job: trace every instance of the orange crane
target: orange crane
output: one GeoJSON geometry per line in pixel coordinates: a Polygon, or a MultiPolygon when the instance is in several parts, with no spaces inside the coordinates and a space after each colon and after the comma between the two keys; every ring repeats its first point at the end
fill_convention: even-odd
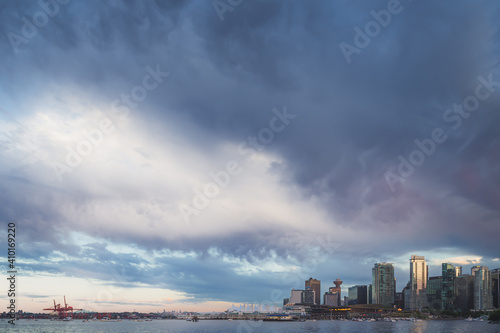
{"type": "Polygon", "coordinates": [[[48,310],[56,312],[59,314],[59,318],[62,319],[69,317],[72,318],[73,316],[73,311],[76,310],[83,310],[81,309],[75,309],[67,304],[66,300],[64,295],[64,307],[63,307],[59,304],[56,305],[55,299],[54,302],[54,306],[50,308],[42,309],[44,310],[48,310]]]}

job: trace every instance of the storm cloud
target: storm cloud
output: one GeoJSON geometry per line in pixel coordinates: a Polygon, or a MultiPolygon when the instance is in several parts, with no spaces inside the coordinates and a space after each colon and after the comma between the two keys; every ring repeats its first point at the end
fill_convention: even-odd
{"type": "Polygon", "coordinates": [[[209,1],[71,1],[11,1],[0,4],[0,171],[0,219],[18,221],[19,255],[31,275],[48,274],[94,279],[131,288],[150,286],[184,293],[186,299],[237,302],[265,301],[274,289],[288,290],[311,275],[328,283],[340,275],[346,285],[369,283],[372,264],[383,260],[398,263],[398,290],[406,284],[408,255],[423,253],[431,260],[470,256],[487,265],[498,264],[500,224],[500,118],[499,5],[494,1],[467,2],[393,1],[244,1],[222,13],[209,1]],[[368,27],[391,6],[399,8],[374,32],[368,27]],[[349,44],[358,51],[346,56],[341,43],[349,44]],[[240,171],[230,174],[227,163],[240,171]]]}

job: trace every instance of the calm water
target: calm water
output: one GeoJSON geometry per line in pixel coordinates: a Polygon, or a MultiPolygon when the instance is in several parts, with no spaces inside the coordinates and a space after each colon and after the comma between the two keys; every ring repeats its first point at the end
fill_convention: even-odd
{"type": "Polygon", "coordinates": [[[357,322],[343,321],[291,322],[282,323],[276,322],[228,321],[201,321],[196,323],[179,320],[166,320],[147,322],[124,321],[120,322],[83,322],[79,321],[67,322],[57,322],[45,320],[33,321],[20,320],[14,327],[6,322],[0,322],[0,332],[15,332],[58,333],[65,332],[78,333],[97,332],[101,333],[114,332],[130,333],[137,332],[157,333],[161,332],[170,333],[199,333],[203,332],[232,333],[286,333],[309,332],[337,332],[348,333],[369,332],[384,333],[388,332],[397,333],[409,332],[422,333],[435,333],[439,332],[460,333],[470,332],[487,333],[500,332],[500,324],[489,324],[485,322],[467,322],[463,320],[453,321],[433,321],[411,322],[399,321],[394,323],[388,322],[357,322]]]}

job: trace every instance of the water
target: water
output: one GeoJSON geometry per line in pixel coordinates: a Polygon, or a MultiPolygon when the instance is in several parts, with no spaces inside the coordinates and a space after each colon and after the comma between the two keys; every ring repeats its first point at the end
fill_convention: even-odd
{"type": "Polygon", "coordinates": [[[148,333],[203,333],[207,332],[226,333],[291,333],[306,332],[317,333],[328,332],[355,333],[362,332],[385,333],[465,333],[473,332],[484,333],[500,333],[500,324],[490,324],[486,322],[467,322],[463,320],[443,321],[437,321],[433,320],[417,322],[398,321],[394,323],[390,322],[362,322],[340,321],[272,322],[203,320],[199,322],[189,322],[182,320],[160,320],[149,322],[124,321],[120,322],[84,322],[76,320],[71,322],[63,322],[44,320],[33,321],[19,320],[14,327],[6,322],[0,322],[0,332],[47,333],[59,333],[63,332],[80,333],[87,333],[91,332],[104,333],[112,332],[125,333],[143,332],[148,333]]]}

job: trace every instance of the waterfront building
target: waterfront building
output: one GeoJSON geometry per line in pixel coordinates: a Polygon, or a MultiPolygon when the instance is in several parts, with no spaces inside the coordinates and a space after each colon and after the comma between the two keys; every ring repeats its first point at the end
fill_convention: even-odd
{"type": "Polygon", "coordinates": [[[442,305],[441,295],[442,281],[442,276],[435,276],[433,277],[429,277],[428,281],[427,282],[427,298],[430,310],[431,309],[436,310],[440,310],[442,305]]]}
{"type": "Polygon", "coordinates": [[[474,286],[476,278],[473,276],[467,274],[463,274],[455,278],[454,283],[454,291],[453,308],[458,311],[466,311],[474,309],[474,286]]]}
{"type": "Polygon", "coordinates": [[[373,304],[373,299],[372,294],[373,296],[372,288],[372,284],[369,284],[368,287],[368,304],[373,304]]]}
{"type": "Polygon", "coordinates": [[[315,293],[314,304],[319,305],[321,304],[321,284],[320,280],[314,279],[312,277],[305,281],[305,288],[310,287],[315,293]]]}
{"type": "Polygon", "coordinates": [[[500,268],[496,268],[498,269],[494,269],[491,271],[492,289],[492,302],[493,307],[498,308],[500,308],[500,268]]]}
{"type": "Polygon", "coordinates": [[[410,301],[409,305],[405,304],[408,309],[413,310],[418,310],[428,306],[426,293],[428,274],[428,266],[426,265],[425,256],[420,256],[412,255],[410,261],[410,301]]]}
{"type": "Polygon", "coordinates": [[[393,306],[394,302],[395,291],[395,287],[394,268],[392,263],[376,263],[372,269],[372,281],[373,303],[378,304],[384,306],[393,306]]]}
{"type": "Polygon", "coordinates": [[[454,266],[448,263],[442,263],[442,286],[441,290],[442,310],[454,310],[455,308],[454,304],[455,296],[455,289],[454,285],[455,277],[455,270],[454,266]]]}
{"type": "Polygon", "coordinates": [[[302,316],[306,314],[306,308],[308,308],[308,306],[297,304],[291,305],[293,304],[288,304],[288,305],[283,307],[283,309],[282,309],[285,314],[297,316],[302,316]]]}
{"type": "Polygon", "coordinates": [[[292,289],[291,292],[290,297],[288,300],[288,304],[303,304],[312,305],[314,304],[315,294],[314,290],[313,290],[309,287],[308,287],[304,290],[298,290],[292,289]]]}
{"type": "Polygon", "coordinates": [[[368,289],[366,285],[355,285],[357,286],[349,287],[348,290],[348,305],[363,304],[368,304],[367,301],[368,301],[368,297],[367,293],[368,289]]]}
{"type": "Polygon", "coordinates": [[[404,309],[404,293],[402,292],[396,292],[395,295],[395,307],[398,309],[404,309]]]}
{"type": "Polygon", "coordinates": [[[333,292],[329,291],[324,294],[323,304],[329,306],[339,307],[341,306],[338,292],[333,292]]]}
{"type": "Polygon", "coordinates": [[[315,291],[310,287],[306,287],[306,288],[302,293],[301,297],[301,301],[300,303],[308,305],[314,305],[315,303],[315,291]]]}
{"type": "Polygon", "coordinates": [[[474,284],[474,310],[487,310],[492,308],[492,298],[491,273],[487,266],[473,266],[471,269],[471,274],[476,277],[474,284]]]}
{"type": "Polygon", "coordinates": [[[303,290],[297,290],[293,289],[292,288],[290,297],[289,299],[289,303],[292,304],[300,304],[302,301],[302,294],[303,290]]]}
{"type": "Polygon", "coordinates": [[[403,289],[402,291],[403,303],[403,308],[405,308],[405,309],[409,307],[411,296],[411,292],[410,281],[408,281],[406,285],[403,289]]]}

